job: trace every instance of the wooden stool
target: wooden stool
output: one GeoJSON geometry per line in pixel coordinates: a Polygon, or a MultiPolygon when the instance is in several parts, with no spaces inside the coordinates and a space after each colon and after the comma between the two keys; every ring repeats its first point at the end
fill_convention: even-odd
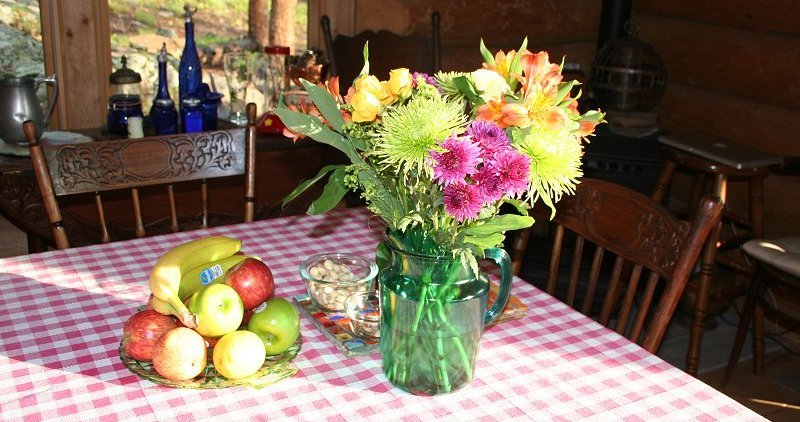
{"type": "MultiPolygon", "coordinates": [[[[693,212],[703,191],[704,182],[710,177],[714,180],[712,192],[721,198],[724,204],[727,197],[727,184],[729,179],[747,180],[749,184],[749,214],[747,220],[725,212],[722,220],[711,232],[702,255],[699,278],[697,284],[694,314],[692,319],[685,371],[693,376],[697,374],[702,339],[707,311],[710,286],[715,263],[719,262],[749,274],[753,271],[746,266],[716,253],[721,244],[720,233],[724,221],[733,221],[748,226],[753,236],[760,238],[763,234],[763,182],[771,167],[782,163],[782,158],[743,146],[731,143],[700,134],[678,135],[661,136],[658,141],[666,146],[665,163],[658,178],[655,191],[652,196],[657,201],[662,201],[668,190],[675,172],[678,168],[693,173],[696,177],[689,204],[689,213],[693,212]]],[[[724,239],[728,247],[731,243],[741,244],[746,238],[724,239]]]]}

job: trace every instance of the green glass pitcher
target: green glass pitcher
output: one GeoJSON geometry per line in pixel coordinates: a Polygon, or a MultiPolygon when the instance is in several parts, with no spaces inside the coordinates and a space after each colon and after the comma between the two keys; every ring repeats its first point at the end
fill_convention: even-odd
{"type": "Polygon", "coordinates": [[[435,395],[455,391],[469,383],[473,377],[480,340],[484,326],[492,322],[503,310],[508,300],[512,278],[510,257],[502,248],[485,249],[485,256],[498,264],[501,270],[501,282],[497,300],[487,309],[488,294],[490,289],[488,276],[482,272],[476,273],[468,263],[456,257],[431,255],[406,251],[386,242],[390,255],[389,260],[380,271],[378,277],[381,295],[381,355],[384,374],[395,386],[416,395],[435,395]]]}

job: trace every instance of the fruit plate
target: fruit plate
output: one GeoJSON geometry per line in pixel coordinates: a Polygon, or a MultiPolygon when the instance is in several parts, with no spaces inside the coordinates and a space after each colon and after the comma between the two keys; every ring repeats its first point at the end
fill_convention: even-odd
{"type": "Polygon", "coordinates": [[[210,358],[212,354],[209,348],[209,359],[205,370],[198,376],[189,380],[175,381],[164,378],[155,371],[151,362],[138,361],[129,356],[125,351],[124,345],[128,338],[123,338],[120,343],[119,352],[121,360],[126,367],[139,377],[165,386],[190,389],[216,389],[240,386],[246,386],[258,389],[275,383],[281,380],[295,375],[299,371],[291,363],[300,351],[302,341],[299,335],[297,341],[287,351],[280,355],[266,356],[266,360],[262,367],[254,374],[245,378],[230,380],[217,373],[210,358]]]}

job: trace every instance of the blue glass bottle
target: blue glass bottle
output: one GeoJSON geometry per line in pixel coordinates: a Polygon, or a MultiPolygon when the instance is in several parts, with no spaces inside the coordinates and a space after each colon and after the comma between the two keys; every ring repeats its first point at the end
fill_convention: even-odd
{"type": "Polygon", "coordinates": [[[202,80],[202,70],[194,38],[194,25],[192,17],[198,9],[186,3],[184,7],[185,13],[185,45],[181,57],[179,67],[179,100],[189,97],[197,97],[202,80]]]}
{"type": "Polygon", "coordinates": [[[166,63],[167,58],[166,46],[164,42],[160,53],[157,58],[158,62],[159,73],[158,88],[156,97],[150,110],[150,124],[157,135],[172,134],[177,133],[178,121],[178,114],[174,103],[170,96],[168,87],[166,63]]]}
{"type": "Polygon", "coordinates": [[[198,98],[188,97],[181,101],[181,121],[184,133],[203,132],[203,116],[201,102],[198,98]]]}

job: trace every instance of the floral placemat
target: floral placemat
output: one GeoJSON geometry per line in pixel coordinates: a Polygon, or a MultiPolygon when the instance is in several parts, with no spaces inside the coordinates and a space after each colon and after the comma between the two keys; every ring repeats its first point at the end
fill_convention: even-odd
{"type": "MultiPolygon", "coordinates": [[[[323,310],[315,306],[307,295],[300,295],[293,298],[300,312],[310,319],[315,326],[329,338],[332,342],[345,356],[350,357],[373,354],[379,352],[379,340],[366,339],[356,336],[351,330],[349,317],[343,312],[335,312],[323,310]]],[[[526,314],[528,307],[512,294],[503,312],[489,326],[502,322],[521,318],[526,314]]],[[[488,301],[489,308],[497,298],[498,285],[491,283],[488,301]]]]}

